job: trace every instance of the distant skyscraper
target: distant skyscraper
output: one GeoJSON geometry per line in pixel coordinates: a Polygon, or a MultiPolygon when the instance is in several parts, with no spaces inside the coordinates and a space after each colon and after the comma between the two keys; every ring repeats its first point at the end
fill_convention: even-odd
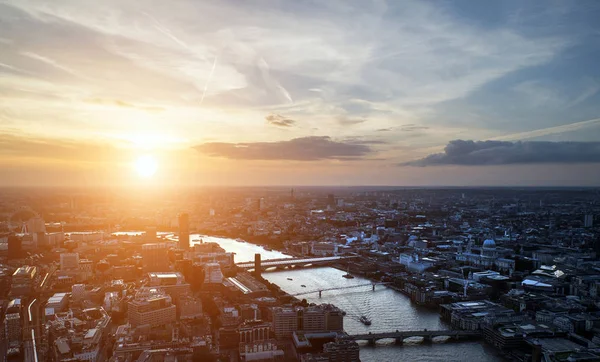
{"type": "Polygon", "coordinates": [[[265,207],[265,202],[264,198],[260,198],[258,201],[258,208],[259,210],[263,210],[265,207]]]}
{"type": "Polygon", "coordinates": [[[593,227],[594,216],[590,214],[586,214],[584,218],[584,227],[588,228],[593,227]]]}
{"type": "Polygon", "coordinates": [[[335,199],[334,194],[328,194],[327,199],[327,204],[331,206],[335,206],[335,199]]]}
{"type": "Polygon", "coordinates": [[[179,248],[186,250],[189,248],[190,241],[189,222],[189,215],[186,213],[181,213],[178,218],[179,222],[179,248]]]}
{"type": "Polygon", "coordinates": [[[8,236],[8,258],[11,259],[16,259],[20,257],[21,256],[22,244],[22,238],[16,235],[12,234],[8,236]]]}
{"type": "Polygon", "coordinates": [[[151,242],[155,242],[157,237],[157,228],[155,227],[147,227],[146,230],[145,236],[147,241],[151,242]]]}

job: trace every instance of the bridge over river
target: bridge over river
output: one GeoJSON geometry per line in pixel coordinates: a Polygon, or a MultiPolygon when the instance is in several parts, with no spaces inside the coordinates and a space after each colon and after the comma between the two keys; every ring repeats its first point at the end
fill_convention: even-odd
{"type": "Polygon", "coordinates": [[[349,335],[355,340],[366,340],[371,345],[375,345],[376,340],[387,339],[395,339],[397,344],[403,344],[403,342],[406,338],[417,337],[422,337],[425,342],[431,342],[434,337],[450,337],[451,339],[456,341],[461,340],[469,340],[483,337],[481,331],[453,330],[426,330],[401,331],[377,333],[359,334],[349,335]]]}
{"type": "Polygon", "coordinates": [[[269,268],[276,268],[281,269],[285,268],[302,267],[309,265],[318,266],[322,266],[334,264],[346,260],[355,258],[358,256],[330,256],[332,257],[286,258],[263,260],[258,260],[258,266],[256,265],[257,261],[236,263],[236,267],[243,269],[252,269],[256,270],[258,268],[263,271],[269,268]]]}

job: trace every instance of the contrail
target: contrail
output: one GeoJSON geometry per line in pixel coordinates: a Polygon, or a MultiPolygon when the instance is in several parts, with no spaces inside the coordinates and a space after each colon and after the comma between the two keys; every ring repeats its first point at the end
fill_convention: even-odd
{"type": "Polygon", "coordinates": [[[142,12],[142,14],[143,14],[149,18],[154,24],[153,25],[157,30],[169,38],[182,47],[189,51],[193,50],[184,42],[171,33],[171,31],[155,18],[153,16],[146,12],[142,12]]]}
{"type": "Polygon", "coordinates": [[[290,93],[275,79],[270,75],[270,69],[269,65],[262,56],[258,62],[258,66],[261,72],[263,80],[269,87],[276,88],[282,96],[286,98],[290,103],[293,103],[293,99],[291,97],[290,93]]]}
{"type": "Polygon", "coordinates": [[[200,104],[202,104],[208,88],[209,83],[215,70],[217,62],[217,56],[215,56],[215,57],[211,71],[209,74],[209,75],[205,84],[204,90],[200,101],[200,104]]]}
{"type": "Polygon", "coordinates": [[[600,118],[584,121],[558,126],[524,132],[507,135],[491,138],[491,140],[517,140],[528,139],[532,138],[563,133],[577,130],[600,124],[600,118]]]}

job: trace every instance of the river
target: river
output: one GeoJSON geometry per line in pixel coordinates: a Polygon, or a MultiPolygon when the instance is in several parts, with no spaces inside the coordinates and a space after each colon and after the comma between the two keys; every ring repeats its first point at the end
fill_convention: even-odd
{"type": "MultiPolygon", "coordinates": [[[[384,286],[377,286],[374,292],[370,285],[360,288],[323,292],[321,299],[317,293],[301,296],[311,303],[332,303],[348,313],[344,321],[344,328],[349,334],[403,330],[417,330],[426,329],[437,330],[450,328],[441,321],[437,312],[413,305],[408,297],[384,286]],[[372,320],[372,325],[368,327],[357,321],[362,314],[372,320]]],[[[371,347],[362,342],[360,356],[363,362],[398,361],[488,361],[492,362],[504,361],[493,349],[480,342],[443,343],[439,340],[423,346],[417,338],[413,341],[405,341],[404,346],[395,346],[393,341],[379,341],[376,346],[371,347]]],[[[359,277],[350,280],[342,277],[345,272],[329,267],[267,272],[263,274],[266,279],[278,285],[285,291],[291,294],[305,292],[322,288],[338,287],[369,283],[369,280],[359,277]]],[[[235,252],[235,262],[253,261],[255,253],[262,253],[262,260],[290,257],[278,251],[268,251],[259,246],[226,238],[211,237],[200,235],[191,235],[192,240],[202,239],[206,242],[216,242],[228,252],[235,252]]]]}

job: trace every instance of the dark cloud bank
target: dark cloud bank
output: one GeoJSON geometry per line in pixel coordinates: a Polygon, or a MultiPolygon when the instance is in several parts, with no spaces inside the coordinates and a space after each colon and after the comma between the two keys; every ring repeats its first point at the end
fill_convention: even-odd
{"type": "Polygon", "coordinates": [[[372,149],[367,144],[363,143],[341,141],[335,141],[327,136],[318,137],[314,136],[291,139],[287,141],[271,142],[235,143],[226,143],[216,142],[204,143],[193,148],[204,154],[215,157],[222,157],[232,159],[255,160],[285,160],[308,161],[328,159],[349,160],[359,159],[371,153],[372,149]]]}
{"type": "Polygon", "coordinates": [[[443,165],[493,165],[559,163],[600,163],[600,142],[557,142],[535,141],[519,142],[455,140],[449,142],[443,153],[432,154],[422,159],[405,163],[400,165],[422,166],[443,165]]]}

